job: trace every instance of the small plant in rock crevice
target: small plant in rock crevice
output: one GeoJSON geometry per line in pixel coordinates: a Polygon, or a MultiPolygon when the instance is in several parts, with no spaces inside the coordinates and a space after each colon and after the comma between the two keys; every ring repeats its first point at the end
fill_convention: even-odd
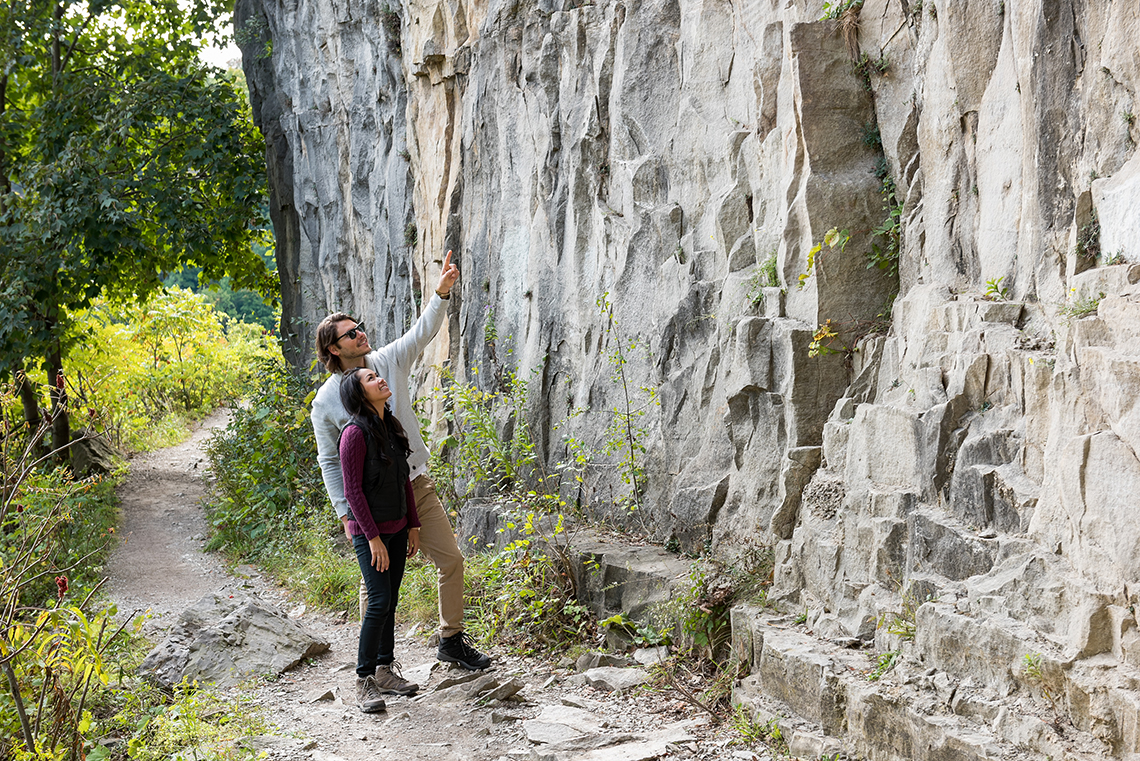
{"type": "Polygon", "coordinates": [[[1003,286],[1004,276],[986,280],[986,290],[984,294],[984,298],[991,301],[1003,301],[1009,299],[1009,289],[1003,286]]]}
{"type": "Polygon", "coordinates": [[[854,62],[853,66],[854,72],[861,82],[864,90],[868,92],[873,92],[872,81],[872,76],[886,76],[890,69],[891,63],[888,56],[884,54],[875,59],[866,53],[861,53],[854,62]]]}
{"type": "Polygon", "coordinates": [[[1094,266],[1100,254],[1100,226],[1098,216],[1094,208],[1091,214],[1089,220],[1079,228],[1074,251],[1075,256],[1087,266],[1094,266]]]}
{"type": "Polygon", "coordinates": [[[398,6],[394,8],[386,3],[380,10],[381,24],[385,31],[387,38],[389,49],[397,55],[401,55],[402,49],[401,32],[402,24],[401,14],[398,6]]]}
{"type": "Polygon", "coordinates": [[[876,663],[873,669],[866,674],[869,681],[876,681],[893,668],[901,656],[901,650],[893,650],[879,655],[876,659],[876,663]]]}
{"type": "Polygon", "coordinates": [[[757,270],[749,280],[748,301],[753,304],[760,304],[764,298],[763,288],[780,287],[780,283],[777,262],[777,250],[772,250],[766,258],[759,265],[757,270]]]}
{"type": "MultiPolygon", "coordinates": [[[[883,210],[886,216],[881,225],[872,231],[871,235],[881,240],[883,245],[873,242],[870,250],[867,254],[868,269],[875,267],[885,272],[892,281],[897,281],[899,260],[901,251],[901,228],[902,206],[897,197],[897,187],[884,166],[880,179],[882,183],[881,192],[883,199],[883,210]]],[[[897,282],[892,287],[897,292],[897,282]]]]}
{"type": "Polygon", "coordinates": [[[900,604],[900,609],[896,611],[883,613],[879,618],[877,624],[879,628],[886,627],[888,633],[898,637],[902,641],[913,641],[917,632],[917,612],[919,607],[926,602],[931,602],[934,598],[929,595],[921,601],[911,590],[903,590],[899,582],[900,604]]]}
{"type": "Polygon", "coordinates": [[[724,659],[731,636],[728,613],[735,594],[731,580],[727,577],[709,570],[695,562],[690,568],[688,585],[677,593],[665,607],[666,617],[677,622],[679,631],[674,643],[698,662],[716,663],[724,659]]]}
{"type": "Polygon", "coordinates": [[[1022,666],[1025,677],[1029,683],[1037,685],[1042,697],[1049,703],[1053,718],[1051,725],[1057,732],[1061,733],[1062,714],[1057,696],[1050,686],[1043,670],[1043,655],[1039,652],[1023,654],[1022,666]]]}
{"type": "Polygon", "coordinates": [[[837,249],[842,253],[851,237],[850,233],[846,230],[841,230],[833,227],[826,232],[821,242],[817,244],[809,251],[806,271],[798,276],[798,288],[801,290],[806,287],[808,279],[814,274],[815,268],[824,253],[824,246],[832,250],[837,249]]]}
{"type": "Polygon", "coordinates": [[[1066,320],[1079,319],[1096,314],[1100,303],[1105,297],[1105,292],[1100,292],[1094,296],[1090,295],[1081,297],[1076,296],[1076,289],[1072,288],[1069,300],[1059,306],[1059,314],[1066,320]]]}
{"type": "Polygon", "coordinates": [[[841,337],[830,317],[816,329],[809,344],[808,357],[842,353],[846,354],[851,350],[841,342],[841,337]]]}
{"type": "Polygon", "coordinates": [[[853,59],[857,58],[858,52],[858,42],[859,16],[865,0],[838,0],[834,4],[828,0],[824,4],[822,9],[823,13],[820,20],[830,19],[839,21],[839,30],[843,37],[849,53],[853,59]]]}

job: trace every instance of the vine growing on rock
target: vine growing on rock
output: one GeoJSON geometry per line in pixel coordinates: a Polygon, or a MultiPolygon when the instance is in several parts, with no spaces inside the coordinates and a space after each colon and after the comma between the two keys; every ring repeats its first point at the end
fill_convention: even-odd
{"type": "MultiPolygon", "coordinates": [[[[852,70],[872,99],[872,120],[863,127],[862,143],[878,154],[873,172],[880,182],[883,221],[869,233],[873,239],[865,255],[868,269],[880,269],[889,280],[886,303],[874,319],[853,319],[843,324],[829,317],[817,327],[809,346],[809,357],[838,353],[851,354],[863,337],[889,329],[893,302],[899,290],[899,260],[901,256],[903,204],[899,198],[897,185],[891,175],[882,142],[880,129],[874,113],[874,96],[873,77],[886,77],[891,65],[888,55],[881,52],[878,58],[859,51],[857,42],[858,14],[862,7],[862,0],[850,0],[833,5],[825,4],[823,18],[838,19],[852,59],[852,70]]],[[[826,247],[843,251],[851,238],[850,232],[833,227],[824,236],[823,240],[809,251],[806,271],[799,276],[799,289],[805,287],[826,247]]]]}

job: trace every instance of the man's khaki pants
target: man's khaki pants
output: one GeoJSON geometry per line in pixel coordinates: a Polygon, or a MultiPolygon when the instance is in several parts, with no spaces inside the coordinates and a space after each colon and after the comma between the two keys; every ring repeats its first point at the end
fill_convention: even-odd
{"type": "MultiPolygon", "coordinates": [[[[440,636],[446,638],[462,631],[464,582],[463,557],[458,547],[451,524],[437,495],[433,481],[425,474],[417,477],[412,483],[416,507],[421,525],[420,536],[420,549],[438,570],[440,636]]],[[[361,578],[359,593],[360,614],[362,619],[367,607],[367,591],[361,578]]]]}

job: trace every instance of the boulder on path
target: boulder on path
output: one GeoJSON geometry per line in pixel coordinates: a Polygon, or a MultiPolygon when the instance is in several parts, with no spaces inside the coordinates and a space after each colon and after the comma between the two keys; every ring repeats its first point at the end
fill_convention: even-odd
{"type": "Polygon", "coordinates": [[[589,685],[608,692],[615,692],[623,694],[649,680],[649,676],[644,670],[637,668],[599,667],[586,671],[584,675],[589,685]]]}
{"type": "Polygon", "coordinates": [[[547,750],[589,750],[633,739],[630,735],[622,733],[610,733],[605,730],[606,723],[603,718],[589,711],[567,706],[547,705],[536,718],[523,721],[522,726],[525,736],[531,743],[548,746],[547,750]]]}
{"type": "Polygon", "coordinates": [[[299,664],[302,660],[328,651],[330,643],[286,617],[284,612],[271,609],[249,598],[231,598],[209,593],[184,611],[168,637],[150,652],[139,668],[140,673],[164,687],[171,688],[185,679],[230,687],[256,675],[279,674],[299,664]]]}

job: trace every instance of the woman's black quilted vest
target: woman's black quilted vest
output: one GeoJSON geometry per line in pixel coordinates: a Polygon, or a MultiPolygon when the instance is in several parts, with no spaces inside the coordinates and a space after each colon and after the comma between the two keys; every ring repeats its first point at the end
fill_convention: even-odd
{"type": "Polygon", "coordinates": [[[363,470],[362,488],[370,509],[374,521],[378,524],[406,517],[407,511],[405,483],[410,473],[410,469],[404,452],[394,445],[389,436],[385,436],[382,441],[378,441],[361,428],[367,447],[363,470]],[[388,458],[388,463],[383,462],[380,457],[381,447],[388,458]]]}

